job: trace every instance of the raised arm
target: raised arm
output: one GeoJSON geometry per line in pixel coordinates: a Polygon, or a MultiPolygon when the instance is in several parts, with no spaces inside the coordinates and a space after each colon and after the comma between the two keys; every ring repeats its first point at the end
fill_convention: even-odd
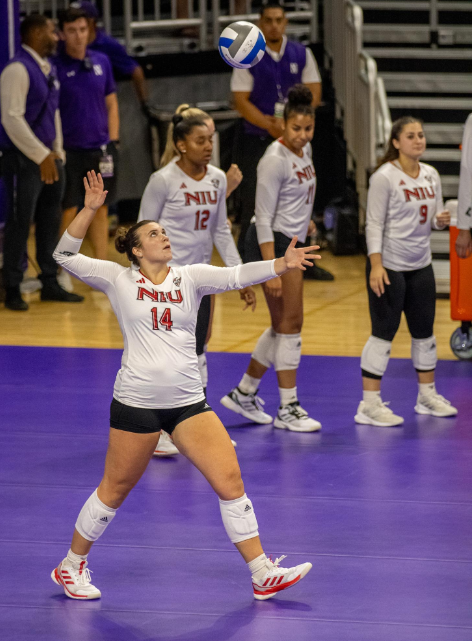
{"type": "Polygon", "coordinates": [[[105,201],[107,191],[105,191],[101,175],[93,171],[87,173],[87,178],[84,178],[85,194],[84,207],[76,216],[58,243],[53,255],[56,262],[79,279],[93,287],[107,293],[114,284],[116,277],[126,269],[114,262],[95,259],[79,254],[80,248],[87,231],[97,211],[105,201]]]}
{"type": "Polygon", "coordinates": [[[235,289],[241,289],[264,282],[294,269],[305,270],[311,263],[310,261],[322,258],[312,252],[320,248],[318,246],[295,248],[298,238],[294,237],[286,251],[285,256],[274,260],[249,263],[228,268],[224,268],[207,265],[192,265],[187,267],[188,272],[195,284],[200,295],[214,294],[235,289]]]}

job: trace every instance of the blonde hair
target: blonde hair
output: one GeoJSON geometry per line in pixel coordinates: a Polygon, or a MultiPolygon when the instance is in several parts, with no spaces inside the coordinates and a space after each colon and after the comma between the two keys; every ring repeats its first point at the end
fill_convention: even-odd
{"type": "MultiPolygon", "coordinates": [[[[160,162],[160,169],[171,162],[173,158],[180,155],[173,141],[174,125],[172,121],[170,122],[168,129],[165,149],[160,162]]],[[[176,110],[175,115],[181,115],[184,120],[191,118],[202,120],[211,120],[211,116],[207,113],[200,109],[195,107],[191,107],[187,104],[180,104],[176,110]]]]}

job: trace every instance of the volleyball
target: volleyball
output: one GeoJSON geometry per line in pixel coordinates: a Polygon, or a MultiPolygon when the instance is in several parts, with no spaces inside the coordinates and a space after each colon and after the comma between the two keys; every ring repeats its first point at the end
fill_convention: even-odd
{"type": "Polygon", "coordinates": [[[258,27],[251,23],[243,21],[238,21],[227,26],[220,35],[219,42],[219,50],[220,54],[227,64],[235,68],[244,69],[250,68],[257,64],[262,58],[265,52],[266,43],[263,35],[258,27]]]}

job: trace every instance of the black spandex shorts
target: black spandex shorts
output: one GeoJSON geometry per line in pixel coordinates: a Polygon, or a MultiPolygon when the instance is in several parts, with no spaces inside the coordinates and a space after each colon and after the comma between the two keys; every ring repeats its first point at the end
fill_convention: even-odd
{"type": "MultiPolygon", "coordinates": [[[[252,222],[246,234],[245,241],[244,263],[261,261],[263,260],[257,238],[257,235],[255,223],[252,222]]],[[[283,257],[291,241],[286,235],[278,231],[274,231],[274,246],[275,258],[283,257]]],[[[299,248],[304,246],[304,243],[297,242],[296,247],[299,248]]]]}
{"type": "MultiPolygon", "coordinates": [[[[87,176],[87,171],[95,170],[98,174],[100,160],[104,154],[100,149],[93,149],[89,150],[66,150],[66,162],[65,166],[66,182],[65,192],[62,204],[63,209],[75,207],[81,208],[83,204],[85,192],[83,178],[87,176]]],[[[107,154],[112,155],[114,166],[114,175],[103,179],[105,188],[108,192],[105,204],[110,205],[114,203],[116,199],[117,173],[118,171],[118,153],[115,144],[110,142],[107,146],[107,154]]]]}
{"type": "Polygon", "coordinates": [[[433,335],[433,329],[435,314],[436,296],[434,272],[431,264],[421,269],[400,272],[386,269],[391,285],[385,285],[385,292],[379,299],[370,287],[369,280],[371,269],[370,262],[367,258],[366,275],[370,314],[372,323],[372,335],[387,341],[392,341],[400,324],[402,312],[404,312],[411,336],[416,339],[426,339],[433,335]]]}
{"type": "Polygon", "coordinates": [[[126,405],[113,398],[110,409],[110,426],[116,429],[131,432],[145,434],[158,432],[162,429],[171,435],[177,425],[187,419],[202,413],[212,411],[212,409],[205,400],[185,406],[175,408],[163,409],[155,409],[139,408],[126,405]]]}

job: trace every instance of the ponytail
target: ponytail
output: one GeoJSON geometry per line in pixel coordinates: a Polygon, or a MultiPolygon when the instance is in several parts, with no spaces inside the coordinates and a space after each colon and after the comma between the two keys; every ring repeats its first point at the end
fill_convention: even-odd
{"type": "Polygon", "coordinates": [[[187,104],[181,104],[177,108],[167,131],[166,145],[160,163],[160,169],[171,162],[173,158],[180,155],[175,145],[174,138],[175,119],[178,122],[192,118],[200,120],[199,124],[206,124],[203,122],[212,118],[204,111],[195,107],[191,107],[187,104]],[[181,117],[177,120],[176,116],[180,116],[181,117]]]}
{"type": "Polygon", "coordinates": [[[419,123],[419,124],[423,125],[423,121],[421,119],[410,116],[404,116],[393,122],[391,132],[387,146],[386,152],[380,160],[376,168],[377,169],[382,165],[388,162],[390,162],[399,158],[399,150],[394,147],[393,140],[398,140],[405,126],[409,124],[419,123]]]}

